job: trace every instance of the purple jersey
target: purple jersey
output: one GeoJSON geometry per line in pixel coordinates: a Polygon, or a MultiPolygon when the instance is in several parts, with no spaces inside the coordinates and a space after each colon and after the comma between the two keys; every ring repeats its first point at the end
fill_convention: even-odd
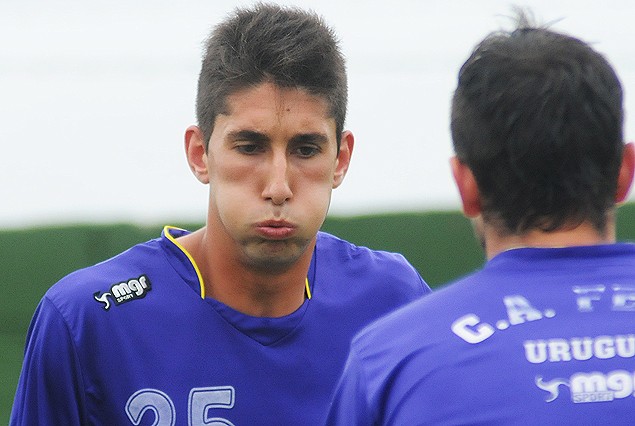
{"type": "Polygon", "coordinates": [[[350,339],[364,325],[393,309],[430,291],[417,272],[401,255],[375,251],[356,246],[327,234],[319,233],[308,275],[311,297],[294,313],[280,318],[262,318],[245,315],[211,298],[201,298],[199,271],[174,239],[187,231],[166,227],[161,238],[138,245],[105,262],[70,274],[50,289],[39,304],[28,333],[24,362],[12,414],[11,425],[43,424],[60,425],[98,424],[103,425],[205,425],[259,424],[263,425],[320,424],[325,417],[329,399],[345,361],[350,339]]]}
{"type": "Polygon", "coordinates": [[[602,424],[611,425],[634,424],[635,413],[635,244],[610,245],[548,249],[524,248],[503,252],[485,264],[483,269],[395,312],[365,328],[353,341],[350,356],[335,395],[328,421],[329,425],[380,425],[535,424],[602,424]]]}

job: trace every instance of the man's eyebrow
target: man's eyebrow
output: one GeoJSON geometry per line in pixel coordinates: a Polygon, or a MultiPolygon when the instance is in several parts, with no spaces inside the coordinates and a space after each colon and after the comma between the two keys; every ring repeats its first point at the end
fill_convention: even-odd
{"type": "Polygon", "coordinates": [[[328,136],[322,133],[303,133],[295,135],[291,138],[291,142],[299,144],[304,143],[310,143],[322,145],[328,142],[328,136]]]}
{"type": "Polygon", "coordinates": [[[269,141],[271,139],[265,134],[257,131],[249,130],[239,130],[228,133],[226,139],[233,141],[242,140],[256,142],[264,143],[269,141]]]}

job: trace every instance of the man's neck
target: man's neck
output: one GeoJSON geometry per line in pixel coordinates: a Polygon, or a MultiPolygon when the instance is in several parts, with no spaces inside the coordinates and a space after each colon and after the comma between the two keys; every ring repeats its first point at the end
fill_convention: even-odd
{"type": "Polygon", "coordinates": [[[181,243],[190,254],[196,263],[203,279],[207,297],[215,299],[240,312],[257,317],[279,317],[287,315],[298,309],[304,302],[306,296],[305,289],[305,284],[311,257],[312,250],[307,250],[307,255],[302,258],[292,267],[285,271],[270,273],[250,269],[240,262],[238,255],[230,250],[215,245],[204,228],[179,239],[181,243]]]}
{"type": "Polygon", "coordinates": [[[615,226],[612,222],[607,225],[606,231],[601,233],[590,224],[585,222],[578,226],[549,232],[538,230],[533,230],[520,235],[508,234],[501,235],[497,230],[490,226],[486,225],[483,228],[484,245],[487,258],[490,259],[502,252],[511,249],[524,247],[551,248],[594,245],[615,243],[616,239],[615,226]]]}

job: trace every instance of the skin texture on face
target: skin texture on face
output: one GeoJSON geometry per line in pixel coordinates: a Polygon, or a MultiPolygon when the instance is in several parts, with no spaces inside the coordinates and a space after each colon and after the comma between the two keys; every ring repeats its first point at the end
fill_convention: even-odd
{"type": "MultiPolygon", "coordinates": [[[[340,185],[347,170],[353,145],[352,135],[346,131],[341,137],[341,148],[338,154],[334,119],[329,117],[327,101],[300,89],[278,87],[271,83],[263,83],[257,86],[234,93],[227,98],[228,113],[217,116],[206,154],[200,148],[193,154],[188,153],[190,164],[197,178],[210,186],[207,233],[224,255],[232,257],[244,268],[258,273],[271,274],[283,273],[303,259],[308,267],[317,232],[325,219],[329,207],[332,189],[340,185]]],[[[199,128],[193,127],[186,134],[186,143],[196,147],[201,137],[199,128]]]]}

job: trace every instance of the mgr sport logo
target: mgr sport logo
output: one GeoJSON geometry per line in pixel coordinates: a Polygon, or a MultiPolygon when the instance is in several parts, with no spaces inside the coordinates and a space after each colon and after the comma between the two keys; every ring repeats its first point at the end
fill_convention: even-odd
{"type": "Polygon", "coordinates": [[[105,310],[109,310],[111,306],[110,298],[117,305],[142,298],[151,290],[151,284],[147,276],[141,275],[140,277],[131,279],[118,283],[112,285],[109,291],[103,292],[95,292],[93,296],[95,300],[104,304],[103,307],[105,310]]]}
{"type": "Polygon", "coordinates": [[[635,373],[624,370],[615,370],[607,373],[596,372],[582,373],[577,373],[571,376],[569,380],[558,378],[551,380],[545,382],[541,376],[535,377],[535,382],[537,387],[551,394],[546,397],[546,402],[551,402],[559,397],[561,385],[569,388],[572,402],[577,403],[584,403],[607,402],[619,399],[635,396],[635,373]]]}

